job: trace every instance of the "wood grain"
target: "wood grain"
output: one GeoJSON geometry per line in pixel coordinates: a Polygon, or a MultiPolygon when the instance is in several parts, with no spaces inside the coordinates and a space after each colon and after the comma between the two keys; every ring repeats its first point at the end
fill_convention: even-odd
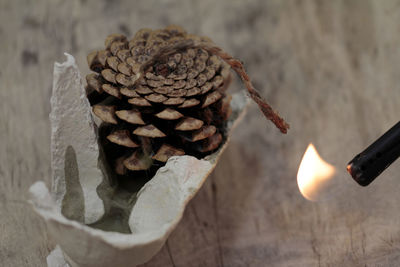
{"type": "Polygon", "coordinates": [[[213,174],[187,208],[183,219],[160,252],[145,267],[164,266],[398,266],[400,262],[400,185],[399,181],[400,163],[396,163],[367,188],[358,187],[345,172],[345,165],[352,157],[399,120],[400,108],[400,51],[399,47],[400,1],[345,0],[339,1],[281,1],[277,0],[223,1],[124,1],[95,0],[13,1],[0,0],[0,100],[0,216],[0,266],[45,266],[45,258],[54,245],[45,233],[44,226],[26,202],[27,189],[34,181],[41,180],[50,183],[49,118],[53,62],[64,60],[63,51],[75,56],[83,73],[89,72],[85,62],[87,53],[102,46],[104,38],[110,33],[121,32],[131,37],[141,27],[159,28],[172,23],[182,25],[190,32],[209,36],[219,45],[243,61],[258,90],[291,125],[288,135],[284,136],[270,123],[266,123],[261,113],[253,105],[241,126],[234,132],[231,143],[213,174]],[[296,178],[298,164],[309,142],[313,142],[324,158],[338,167],[338,177],[344,185],[335,198],[319,203],[308,202],[298,192],[296,178]]]}

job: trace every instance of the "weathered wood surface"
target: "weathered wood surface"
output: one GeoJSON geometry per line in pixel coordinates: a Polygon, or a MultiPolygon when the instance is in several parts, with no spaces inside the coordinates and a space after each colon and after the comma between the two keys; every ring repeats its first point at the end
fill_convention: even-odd
{"type": "Polygon", "coordinates": [[[234,132],[231,143],[214,173],[189,205],[181,222],[159,254],[145,266],[396,266],[400,263],[400,163],[396,163],[368,188],[361,188],[350,182],[339,197],[323,203],[307,202],[298,191],[296,181],[297,166],[308,143],[313,142],[327,160],[341,168],[340,178],[349,181],[344,169],[348,160],[400,119],[400,1],[278,1],[253,0],[249,1],[88,1],[14,1],[0,0],[0,100],[0,222],[0,266],[45,266],[45,258],[54,245],[44,231],[44,226],[25,201],[28,187],[35,181],[43,180],[50,184],[50,153],[49,101],[51,89],[53,62],[63,60],[63,52],[67,51],[76,57],[83,73],[89,73],[85,60],[87,52],[101,47],[106,34],[120,31],[130,36],[141,27],[159,28],[171,23],[183,25],[190,32],[206,35],[244,62],[256,86],[269,101],[292,124],[288,136],[282,136],[271,124],[266,122],[253,104],[240,128],[234,132]]]}

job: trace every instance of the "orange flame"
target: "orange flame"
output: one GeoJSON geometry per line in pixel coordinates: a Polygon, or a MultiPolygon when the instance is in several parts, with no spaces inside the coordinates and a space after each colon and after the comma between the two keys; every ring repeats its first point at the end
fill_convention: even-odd
{"type": "Polygon", "coordinates": [[[297,175],[297,180],[299,189],[302,195],[309,200],[313,201],[317,201],[325,196],[327,191],[331,190],[333,177],[335,173],[335,167],[324,161],[320,156],[315,148],[313,144],[310,143],[301,161],[297,175]]]}

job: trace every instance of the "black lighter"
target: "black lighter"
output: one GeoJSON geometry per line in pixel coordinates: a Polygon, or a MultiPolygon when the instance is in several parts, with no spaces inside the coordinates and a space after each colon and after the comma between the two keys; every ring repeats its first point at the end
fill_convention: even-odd
{"type": "Polygon", "coordinates": [[[400,122],[399,122],[391,128],[367,148],[348,163],[347,170],[358,184],[363,186],[367,186],[391,164],[400,156],[400,122]]]}

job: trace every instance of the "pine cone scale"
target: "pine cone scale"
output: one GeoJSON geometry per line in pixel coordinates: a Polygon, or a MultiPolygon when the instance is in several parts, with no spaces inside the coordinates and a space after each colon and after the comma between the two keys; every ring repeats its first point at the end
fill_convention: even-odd
{"type": "Polygon", "coordinates": [[[162,111],[154,115],[157,117],[161,119],[168,120],[175,120],[183,117],[184,115],[181,113],[177,111],[170,108],[167,108],[162,111]]]}
{"type": "Polygon", "coordinates": [[[176,148],[167,144],[163,144],[159,150],[158,149],[157,153],[151,158],[161,162],[166,162],[170,157],[175,156],[180,156],[185,154],[184,150],[176,148]]]}
{"type": "Polygon", "coordinates": [[[144,125],[145,125],[145,123],[142,118],[141,114],[138,110],[134,109],[132,110],[120,110],[115,112],[116,114],[120,119],[125,121],[131,124],[144,125]]]}
{"type": "Polygon", "coordinates": [[[141,97],[136,97],[128,99],[128,103],[132,104],[132,105],[140,107],[147,107],[152,106],[149,101],[148,101],[145,99],[141,97]]]}
{"type": "Polygon", "coordinates": [[[166,135],[152,124],[144,126],[143,126],[136,128],[133,132],[133,134],[140,136],[154,138],[161,137],[165,137],[166,135]]]}
{"type": "Polygon", "coordinates": [[[120,131],[115,131],[109,135],[107,137],[108,140],[116,144],[127,147],[131,148],[135,148],[140,146],[132,140],[129,136],[129,132],[126,130],[118,130],[120,131]]]}

